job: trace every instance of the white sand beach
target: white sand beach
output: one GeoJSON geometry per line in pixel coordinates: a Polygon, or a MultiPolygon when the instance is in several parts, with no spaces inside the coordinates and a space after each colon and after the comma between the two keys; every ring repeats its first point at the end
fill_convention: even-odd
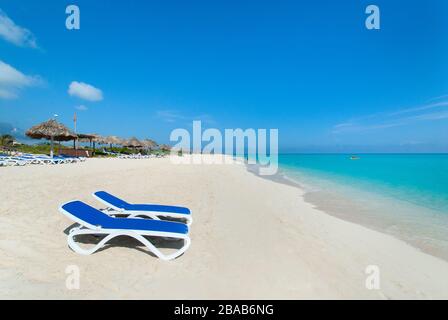
{"type": "Polygon", "coordinates": [[[431,299],[448,298],[448,262],[424,253],[398,239],[337,218],[317,210],[303,200],[303,190],[261,178],[247,171],[243,164],[221,165],[173,165],[168,158],[158,159],[89,159],[83,163],[69,165],[12,167],[0,168],[0,231],[0,298],[57,299],[297,299],[431,299]],[[115,241],[113,246],[89,256],[76,255],[67,245],[67,237],[64,232],[73,222],[58,212],[58,207],[66,201],[78,199],[99,208],[104,207],[91,197],[91,193],[98,190],[106,190],[134,203],[157,203],[187,206],[191,209],[194,221],[190,231],[192,244],[187,253],[172,261],[162,261],[149,254],[137,244],[124,238],[115,241]],[[366,275],[365,270],[368,265],[377,265],[380,271],[380,290],[368,290],[365,285],[366,275]],[[66,288],[66,267],[74,264],[80,269],[80,288],[72,291],[66,288]]]}

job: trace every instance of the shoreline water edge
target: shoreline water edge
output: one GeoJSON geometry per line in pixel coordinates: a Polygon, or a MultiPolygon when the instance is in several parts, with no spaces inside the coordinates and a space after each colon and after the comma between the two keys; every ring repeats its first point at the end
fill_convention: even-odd
{"type": "Polygon", "coordinates": [[[358,224],[394,237],[405,242],[422,251],[444,260],[448,262],[448,217],[432,209],[407,202],[402,199],[397,199],[380,194],[373,191],[360,190],[338,182],[323,178],[318,178],[302,171],[298,168],[286,168],[280,161],[278,172],[274,175],[268,176],[259,174],[258,164],[249,164],[244,161],[247,170],[261,178],[298,188],[303,194],[303,200],[319,210],[341,219],[358,224]],[[433,221],[427,222],[423,221],[422,212],[431,217],[433,221]],[[323,183],[332,184],[324,187],[323,183]],[[401,211],[407,215],[400,215],[401,211]],[[395,214],[387,216],[391,212],[395,214]]]}

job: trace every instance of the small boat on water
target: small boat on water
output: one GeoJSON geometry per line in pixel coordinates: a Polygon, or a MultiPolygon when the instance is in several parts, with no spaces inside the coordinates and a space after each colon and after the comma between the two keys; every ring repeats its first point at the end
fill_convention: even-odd
{"type": "Polygon", "coordinates": [[[352,156],[351,155],[350,160],[358,160],[361,158],[357,156],[352,156]]]}

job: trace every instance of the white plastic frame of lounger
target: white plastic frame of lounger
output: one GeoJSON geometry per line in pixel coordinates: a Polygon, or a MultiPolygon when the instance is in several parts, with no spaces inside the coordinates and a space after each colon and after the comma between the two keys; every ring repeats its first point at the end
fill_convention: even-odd
{"type": "Polygon", "coordinates": [[[187,234],[183,234],[166,232],[142,230],[116,229],[104,229],[99,226],[95,226],[77,218],[64,209],[63,210],[64,203],[59,209],[59,211],[72,220],[79,224],[81,226],[72,228],[69,232],[67,239],[69,247],[76,252],[83,255],[90,255],[103,247],[109,241],[116,237],[125,235],[134,238],[140,242],[159,258],[166,261],[174,259],[181,255],[189,248],[191,241],[187,234]],[[143,236],[150,236],[167,238],[184,239],[184,246],[172,254],[164,254],[158,249],[148,240],[143,236]],[[78,235],[108,235],[91,249],[83,249],[74,241],[74,237],[78,235]]]}
{"type": "Polygon", "coordinates": [[[147,217],[156,220],[163,220],[158,217],[166,217],[178,219],[182,219],[186,220],[186,224],[189,228],[193,221],[191,216],[191,212],[189,215],[166,212],[155,211],[133,210],[125,210],[121,208],[117,207],[95,195],[95,193],[91,193],[93,197],[102,203],[107,206],[107,209],[101,211],[109,215],[117,215],[115,214],[124,215],[129,215],[126,217],[130,218],[143,217],[147,217]]]}
{"type": "Polygon", "coordinates": [[[15,159],[14,159],[10,157],[6,158],[1,160],[7,165],[10,166],[24,166],[28,164],[28,162],[23,160],[15,159]]]}

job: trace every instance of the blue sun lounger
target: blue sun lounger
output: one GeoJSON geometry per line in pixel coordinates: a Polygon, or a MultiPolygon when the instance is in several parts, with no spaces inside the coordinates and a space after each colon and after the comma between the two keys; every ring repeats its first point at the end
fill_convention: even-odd
{"type": "Polygon", "coordinates": [[[130,204],[119,198],[105,191],[98,191],[92,194],[95,198],[107,206],[107,210],[103,212],[114,215],[126,215],[129,217],[147,217],[152,219],[159,220],[164,217],[184,220],[189,227],[192,222],[191,211],[186,207],[151,204],[130,204]]]}
{"type": "Polygon", "coordinates": [[[81,226],[70,229],[68,237],[68,244],[71,249],[80,254],[87,255],[92,254],[104,246],[107,242],[116,237],[121,236],[129,236],[139,241],[158,257],[163,260],[170,260],[176,258],[187,250],[190,245],[190,239],[188,235],[189,229],[187,225],[177,222],[131,218],[120,218],[112,217],[80,201],[73,201],[62,205],[58,210],[63,214],[81,226]],[[157,248],[146,237],[158,237],[176,239],[183,239],[183,245],[180,249],[171,254],[164,254],[157,248]],[[74,238],[79,235],[106,235],[100,242],[90,249],[83,249],[75,242],[74,238]]]}

